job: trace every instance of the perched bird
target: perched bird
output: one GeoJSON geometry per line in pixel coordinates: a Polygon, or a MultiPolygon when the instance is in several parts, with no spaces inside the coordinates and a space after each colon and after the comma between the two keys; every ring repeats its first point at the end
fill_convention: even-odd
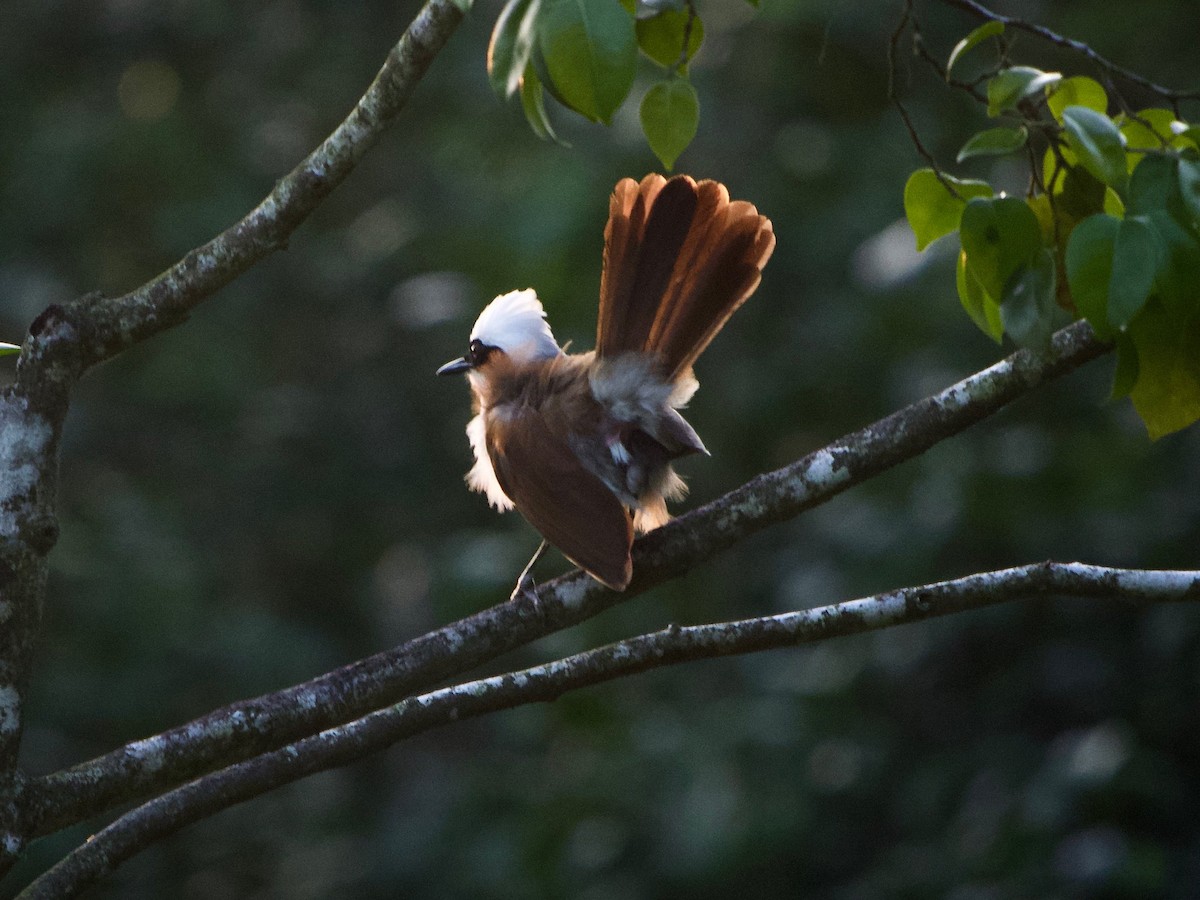
{"type": "Polygon", "coordinates": [[[555,340],[533,289],[501,294],[483,310],[471,331],[468,354],[439,368],[438,375],[467,372],[476,413],[466,430],[476,460],[465,481],[501,511],[515,507],[546,539],[517,584],[517,592],[547,541],[604,585],[623,591],[632,577],[631,546],[635,529],[645,532],[668,521],[666,501],[681,498],[686,488],[670,464],[681,456],[707,452],[700,438],[678,411],[698,388],[691,366],[736,309],[751,295],[776,244],[771,222],[746,201],[730,201],[726,187],[714,181],[649,175],[638,182],[625,178],[614,187],[607,224],[595,351],[567,354],[555,340]]]}

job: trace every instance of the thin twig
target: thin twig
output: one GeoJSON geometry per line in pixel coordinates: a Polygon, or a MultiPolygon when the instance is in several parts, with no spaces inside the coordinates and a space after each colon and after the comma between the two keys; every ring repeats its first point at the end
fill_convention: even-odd
{"type": "Polygon", "coordinates": [[[1003,15],[992,11],[974,0],[940,0],[946,5],[966,11],[982,19],[1004,23],[1005,27],[1029,33],[1056,45],[1080,54],[1114,75],[1156,93],[1175,104],[1182,100],[1200,99],[1200,89],[1178,90],[1160,85],[1131,70],[1111,61],[1081,41],[1063,36],[1043,26],[1015,17],[1003,15]]]}
{"type": "Polygon", "coordinates": [[[671,70],[675,74],[680,73],[687,65],[690,59],[689,48],[690,40],[696,16],[696,12],[693,0],[686,0],[687,17],[684,28],[681,52],[678,60],[671,70]]]}
{"type": "Polygon", "coordinates": [[[887,54],[888,70],[888,97],[899,113],[916,150],[928,164],[935,175],[946,190],[955,198],[963,199],[954,185],[943,173],[936,160],[921,140],[906,107],[900,99],[896,84],[898,73],[897,55],[899,44],[904,34],[915,21],[913,14],[913,0],[906,0],[902,17],[890,37],[887,54]]]}
{"type": "Polygon", "coordinates": [[[839,636],[862,633],[1015,600],[1054,594],[1144,602],[1200,601],[1200,572],[1113,569],[1076,563],[1046,562],[894,591],[832,605],[773,616],[689,627],[675,626],[545,664],[430,692],[216,773],[157,798],[117,819],[31,884],[19,898],[70,898],[151,844],[200,819],[318,771],[347,764],[423,731],[530,703],[552,701],[570,691],[670,665],[800,645],[839,636]]]}

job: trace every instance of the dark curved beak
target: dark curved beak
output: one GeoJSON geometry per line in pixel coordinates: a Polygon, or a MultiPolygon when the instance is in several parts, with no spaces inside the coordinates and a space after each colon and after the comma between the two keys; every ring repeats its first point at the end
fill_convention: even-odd
{"type": "Polygon", "coordinates": [[[470,370],[472,366],[469,360],[465,357],[463,357],[444,364],[436,370],[436,375],[440,376],[456,374],[470,370]]]}

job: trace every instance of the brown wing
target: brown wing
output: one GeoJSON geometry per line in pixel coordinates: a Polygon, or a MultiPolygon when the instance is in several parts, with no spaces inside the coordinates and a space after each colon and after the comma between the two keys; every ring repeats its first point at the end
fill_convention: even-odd
{"type": "Polygon", "coordinates": [[[754,291],[775,245],[771,222],[745,201],[730,202],[725,186],[713,181],[697,182],[683,175],[667,180],[658,175],[647,175],[640,184],[626,178],[617,185],[610,204],[597,331],[597,353],[604,357],[630,351],[657,352],[672,379],[688,369],[733,313],[754,291]]]}
{"type": "Polygon", "coordinates": [[[566,442],[552,433],[539,413],[530,409],[511,421],[494,420],[489,423],[487,447],[498,482],[525,518],[565,556],[607,586],[620,591],[628,585],[632,574],[630,551],[633,534],[632,518],[614,494],[595,476],[586,470],[566,442]]]}

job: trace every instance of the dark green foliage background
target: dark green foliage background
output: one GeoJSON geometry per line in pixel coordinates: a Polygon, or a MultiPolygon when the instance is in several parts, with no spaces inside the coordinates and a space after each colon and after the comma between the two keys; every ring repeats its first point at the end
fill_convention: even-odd
{"type": "MultiPolygon", "coordinates": [[[[1200,614],[1194,607],[1129,608],[1074,600],[1018,605],[790,652],[687,666],[440,731],[222,814],[141,855],[94,892],[97,897],[721,897],[738,895],[861,897],[1193,896],[1200,878],[1200,614]]],[[[464,488],[466,387],[432,378],[435,365],[461,353],[475,312],[497,292],[535,285],[560,338],[590,347],[608,193],[617,179],[656,168],[638,128],[636,102],[656,74],[648,68],[610,130],[558,114],[554,125],[572,149],[534,140],[515,105],[498,104],[488,87],[483,53],[499,4],[482,1],[438,61],[397,127],[282,252],[221,293],[184,325],[91,374],[72,409],[63,456],[62,521],[27,727],[25,766],[46,773],[237,699],[298,681],[502,599],[537,538],[516,516],[498,517],[464,488]]],[[[690,70],[702,104],[700,132],[676,169],[723,180],[773,218],[780,245],[761,289],[700,363],[701,389],[688,415],[715,455],[685,468],[698,503],[993,362],[999,351],[958,308],[951,246],[928,250],[917,269],[900,201],[905,178],[921,164],[886,96],[886,46],[897,5],[764,2],[759,15],[739,0],[700,2],[707,42],[690,70]]],[[[0,315],[1,339],[16,340],[43,306],[91,289],[124,292],[236,219],[344,115],[416,9],[415,3],[8,2],[0,35],[0,315]],[[181,91],[167,116],[147,123],[123,115],[117,88],[128,66],[150,58],[175,68],[181,91]]],[[[1033,396],[968,434],[614,612],[505,661],[520,666],[661,625],[759,615],[1044,558],[1151,567],[1200,566],[1200,430],[1149,443],[1127,403],[1105,404],[1112,362],[1106,359],[1033,396]]],[[[1038,5],[1037,19],[1166,84],[1196,83],[1195,10],[1191,0],[1038,5]]],[[[922,134],[944,163],[986,120],[983,111],[917,68],[902,85],[922,134]]],[[[941,56],[976,23],[933,4],[921,12],[927,42],[941,56]]],[[[36,843],[9,890],[104,823],[36,843]]],[[[1030,65],[1095,75],[1079,61],[1021,37],[1030,65]]],[[[983,160],[955,169],[1021,190],[1019,178],[983,160]]]]}

